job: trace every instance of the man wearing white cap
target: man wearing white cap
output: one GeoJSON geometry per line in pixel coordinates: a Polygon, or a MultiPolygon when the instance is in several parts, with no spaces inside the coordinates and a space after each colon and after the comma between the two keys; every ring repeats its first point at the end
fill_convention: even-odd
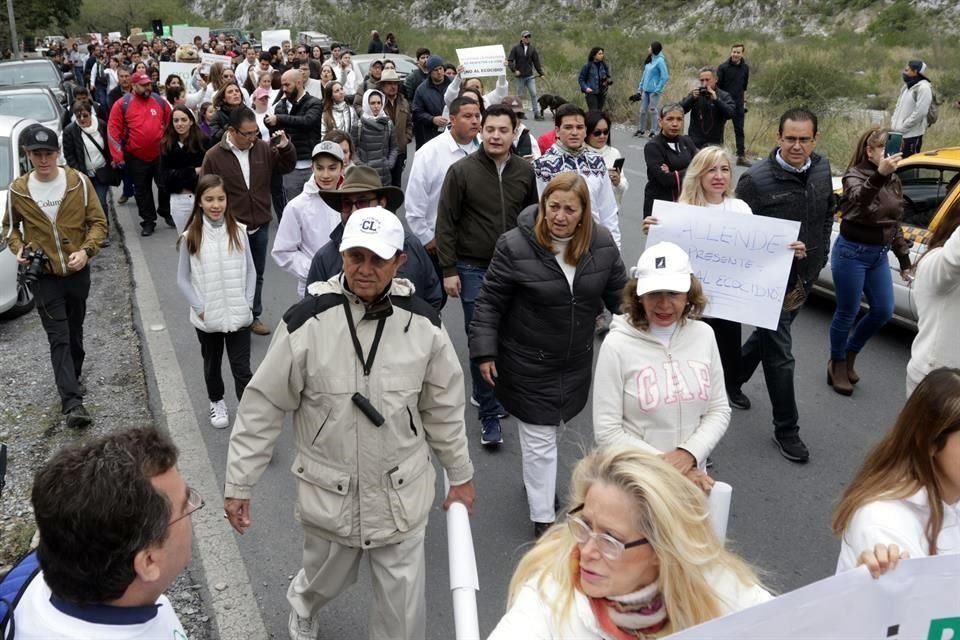
{"type": "Polygon", "coordinates": [[[921,60],[911,60],[903,70],[902,77],[904,84],[901,90],[891,122],[891,129],[898,131],[903,135],[902,153],[904,158],[921,151],[922,139],[927,127],[930,123],[928,114],[933,103],[933,95],[930,80],[926,77],[927,65],[921,60]]]}
{"type": "Polygon", "coordinates": [[[339,278],[312,285],[311,294],[286,312],[267,353],[244,394],[230,440],[225,483],[225,514],[234,528],[242,534],[251,524],[250,500],[255,485],[268,464],[287,412],[292,412],[297,445],[293,471],[298,483],[295,516],[304,530],[303,565],[286,593],[291,606],[288,629],[291,640],[315,640],[320,629],[319,609],[356,581],[359,564],[365,554],[371,568],[374,600],[370,607],[370,638],[424,639],[425,635],[424,533],[434,496],[433,455],[447,472],[451,485],[443,507],[460,500],[472,511],[474,492],[465,428],[463,374],[455,350],[433,307],[415,296],[409,281],[394,278],[403,261],[404,229],[396,215],[379,206],[355,211],[346,222],[341,243],[344,270],[339,278]]]}

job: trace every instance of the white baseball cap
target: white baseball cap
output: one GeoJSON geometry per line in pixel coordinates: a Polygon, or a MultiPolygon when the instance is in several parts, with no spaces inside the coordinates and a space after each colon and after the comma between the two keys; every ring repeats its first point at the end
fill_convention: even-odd
{"type": "Polygon", "coordinates": [[[405,233],[401,222],[395,214],[382,207],[370,207],[354,211],[350,216],[345,225],[339,252],[358,247],[366,248],[386,260],[392,258],[404,248],[405,233]]]}
{"type": "Polygon", "coordinates": [[[688,292],[691,286],[692,267],[687,252],[675,244],[668,242],[660,242],[646,249],[639,259],[636,267],[631,270],[631,275],[637,279],[637,295],[641,296],[648,293],[658,291],[688,292]]]}

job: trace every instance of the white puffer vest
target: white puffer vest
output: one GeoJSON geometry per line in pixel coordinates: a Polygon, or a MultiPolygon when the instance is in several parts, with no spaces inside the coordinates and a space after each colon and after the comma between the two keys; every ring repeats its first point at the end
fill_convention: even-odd
{"type": "Polygon", "coordinates": [[[250,325],[254,319],[245,297],[245,286],[247,274],[246,252],[250,250],[245,225],[238,223],[243,250],[239,252],[230,248],[226,223],[215,228],[205,216],[203,223],[203,239],[198,253],[190,257],[191,283],[204,305],[204,320],[200,319],[194,310],[190,310],[190,320],[195,327],[207,333],[233,332],[250,325]]]}

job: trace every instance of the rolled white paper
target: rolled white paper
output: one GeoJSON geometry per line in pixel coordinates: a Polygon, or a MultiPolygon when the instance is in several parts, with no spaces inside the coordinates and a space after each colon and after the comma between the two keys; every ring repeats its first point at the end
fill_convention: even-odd
{"type": "MultiPolygon", "coordinates": [[[[479,586],[475,553],[468,513],[466,506],[458,501],[450,505],[446,515],[447,527],[449,575],[453,600],[456,640],[480,640],[480,636],[476,597],[479,586]]],[[[449,493],[449,481],[444,470],[444,490],[449,493]]]]}
{"type": "Polygon", "coordinates": [[[731,502],[732,496],[732,486],[727,483],[717,481],[713,486],[709,498],[709,502],[712,525],[715,533],[721,542],[725,542],[731,502]]]}

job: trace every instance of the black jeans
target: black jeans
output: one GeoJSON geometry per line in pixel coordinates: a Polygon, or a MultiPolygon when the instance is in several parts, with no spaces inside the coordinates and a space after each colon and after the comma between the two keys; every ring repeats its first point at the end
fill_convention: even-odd
{"type": "Polygon", "coordinates": [[[738,99],[735,98],[736,104],[734,115],[732,119],[735,137],[736,149],[736,155],[739,157],[745,156],[745,137],[744,132],[745,110],[745,106],[742,98],[738,99]]]}
{"type": "MultiPolygon", "coordinates": [[[[82,403],[78,380],[80,376],[85,356],[83,345],[83,326],[90,287],[90,268],[85,269],[67,276],[42,275],[34,285],[36,307],[50,345],[50,356],[56,383],[61,400],[62,411],[66,413],[82,403]]],[[[59,259],[55,255],[50,259],[59,259]]]]}
{"type": "Polygon", "coordinates": [[[223,354],[225,345],[235,385],[235,391],[238,401],[242,398],[243,393],[252,376],[250,365],[251,339],[249,327],[234,332],[224,333],[209,333],[196,329],[197,335],[200,342],[203,361],[205,383],[210,401],[214,402],[224,399],[224,384],[221,371],[223,354]]]}
{"type": "Polygon", "coordinates": [[[909,157],[909,156],[920,152],[922,146],[923,136],[912,137],[903,139],[902,150],[903,158],[909,157]]]}
{"type": "Polygon", "coordinates": [[[269,232],[269,224],[263,224],[248,236],[252,256],[256,272],[256,283],[253,310],[253,315],[255,320],[259,318],[262,312],[262,299],[263,278],[268,250],[269,232]]]}
{"type": "Polygon", "coordinates": [[[742,331],[740,323],[717,318],[704,318],[704,320],[714,331],[723,370],[725,387],[728,393],[738,390],[741,386],[742,373],[741,352],[742,331]]]}
{"type": "Polygon", "coordinates": [[[590,94],[584,93],[588,111],[603,111],[607,95],[605,92],[600,94],[588,93],[590,94]]]}
{"type": "Polygon", "coordinates": [[[271,177],[271,199],[278,223],[282,219],[282,215],[287,203],[286,194],[283,185],[282,174],[274,173],[271,177]]]}
{"type": "MultiPolygon", "coordinates": [[[[158,176],[159,160],[151,162],[145,162],[128,153],[124,159],[134,185],[134,193],[141,222],[141,227],[156,226],[157,210],[153,193],[153,184],[158,176]]],[[[169,215],[169,196],[166,197],[167,215],[169,215]]]]}
{"type": "Polygon", "coordinates": [[[800,311],[797,309],[792,311],[782,310],[776,330],[756,328],[743,346],[741,354],[742,370],[741,383],[749,380],[761,363],[772,407],[775,434],[779,437],[797,435],[799,431],[798,421],[799,417],[796,401],[794,384],[795,362],[792,352],[791,325],[800,311]]]}
{"type": "Polygon", "coordinates": [[[399,188],[402,187],[402,176],[407,158],[407,154],[405,151],[399,154],[398,154],[396,162],[394,166],[391,170],[391,184],[399,188]]]}

